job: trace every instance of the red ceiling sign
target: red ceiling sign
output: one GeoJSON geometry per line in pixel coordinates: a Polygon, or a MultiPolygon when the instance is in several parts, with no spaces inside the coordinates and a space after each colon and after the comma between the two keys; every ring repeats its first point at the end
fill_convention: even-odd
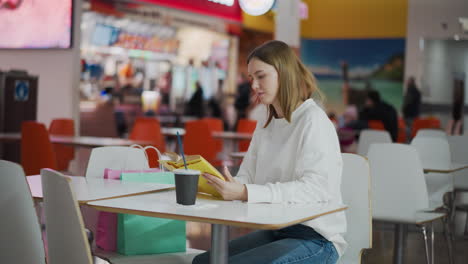
{"type": "Polygon", "coordinates": [[[144,2],[162,6],[200,14],[205,15],[217,17],[237,22],[241,22],[242,19],[240,7],[237,0],[141,0],[139,1],[144,2]]]}

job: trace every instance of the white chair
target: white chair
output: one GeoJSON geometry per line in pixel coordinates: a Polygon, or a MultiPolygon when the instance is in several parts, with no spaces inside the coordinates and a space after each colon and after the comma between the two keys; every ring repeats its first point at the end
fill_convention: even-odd
{"type": "Polygon", "coordinates": [[[339,263],[348,264],[361,263],[361,259],[364,249],[372,248],[372,226],[371,203],[371,188],[370,184],[371,180],[368,160],[361,156],[353,154],[342,154],[343,162],[343,169],[341,186],[343,198],[343,202],[347,205],[346,216],[348,229],[345,238],[349,245],[343,256],[341,256],[339,263]]]}
{"type": "Polygon", "coordinates": [[[0,210],[2,217],[0,228],[0,263],[30,264],[31,263],[46,264],[44,247],[41,235],[41,231],[33,201],[26,179],[23,169],[17,164],[8,161],[0,160],[0,210]]]}
{"type": "Polygon", "coordinates": [[[375,130],[369,129],[365,129],[360,132],[359,140],[358,143],[357,154],[364,156],[367,156],[368,151],[371,144],[376,143],[392,143],[392,140],[390,135],[388,131],[375,130]]]}
{"type": "MultiPolygon", "coordinates": [[[[417,150],[424,169],[434,169],[447,170],[451,168],[451,157],[449,144],[447,138],[439,137],[417,137],[412,140],[411,145],[417,150]]],[[[425,174],[426,182],[432,209],[433,208],[444,206],[444,195],[453,191],[454,186],[453,181],[453,175],[450,173],[439,173],[431,172],[425,174]]]]}
{"type": "Polygon", "coordinates": [[[446,138],[447,136],[446,132],[442,130],[438,129],[419,129],[416,134],[415,138],[420,137],[437,137],[446,138]]]}
{"type": "MultiPolygon", "coordinates": [[[[147,160],[146,154],[143,149],[124,146],[114,146],[112,147],[103,147],[93,148],[89,159],[85,176],[88,178],[104,178],[104,171],[106,168],[115,169],[136,169],[134,170],[143,169],[149,169],[149,164],[147,160]]],[[[92,208],[85,206],[81,208],[84,218],[86,227],[93,233],[97,234],[98,211],[92,208]]]]}
{"type": "MultiPolygon", "coordinates": [[[[455,206],[457,206],[457,210],[459,209],[467,212],[465,227],[465,235],[468,236],[468,201],[467,197],[468,189],[468,169],[464,169],[453,173],[454,189],[454,201],[452,209],[452,222],[454,221],[455,211],[455,206]]],[[[451,158],[452,162],[462,164],[468,164],[468,136],[448,136],[448,141],[450,146],[451,158]]]]}
{"type": "MultiPolygon", "coordinates": [[[[451,159],[452,163],[464,164],[468,164],[468,136],[448,136],[448,142],[450,147],[451,159]]],[[[468,192],[468,169],[464,169],[453,173],[454,177],[454,187],[455,191],[461,191],[468,192]]]]}
{"type": "Polygon", "coordinates": [[[116,169],[148,169],[149,166],[144,149],[120,146],[115,147],[103,147],[93,148],[91,153],[86,172],[86,177],[99,178],[103,177],[105,168],[116,169]]]}
{"type": "MultiPolygon", "coordinates": [[[[396,223],[394,257],[395,263],[402,263],[403,257],[403,247],[406,237],[406,225],[412,224],[421,227],[424,237],[427,263],[433,263],[434,255],[434,240],[433,221],[446,217],[447,213],[426,212],[429,207],[429,202],[422,165],[418,154],[414,147],[408,145],[398,144],[373,144],[370,148],[368,155],[372,178],[372,214],[374,220],[387,222],[396,223]],[[427,234],[427,228],[430,232],[430,243],[427,234]]],[[[447,242],[449,246],[449,253],[450,259],[452,262],[451,240],[446,231],[445,233],[447,242]]],[[[449,228],[446,220],[444,228],[449,228]]]]}
{"type": "Polygon", "coordinates": [[[71,190],[68,178],[55,171],[47,169],[42,169],[41,171],[44,207],[47,239],[48,243],[48,264],[59,264],[63,263],[74,264],[92,264],[93,260],[90,248],[78,204],[71,190]]]}
{"type": "MultiPolygon", "coordinates": [[[[47,231],[49,254],[49,264],[61,263],[74,264],[93,264],[90,247],[84,229],[84,225],[77,201],[71,189],[68,178],[56,171],[48,169],[41,170],[47,231]]],[[[187,252],[166,254],[138,256],[124,256],[114,253],[101,252],[99,256],[109,260],[110,263],[123,264],[131,263],[136,264],[147,264],[151,263],[162,264],[191,263],[195,256],[203,252],[200,250],[188,249],[187,252]]]]}

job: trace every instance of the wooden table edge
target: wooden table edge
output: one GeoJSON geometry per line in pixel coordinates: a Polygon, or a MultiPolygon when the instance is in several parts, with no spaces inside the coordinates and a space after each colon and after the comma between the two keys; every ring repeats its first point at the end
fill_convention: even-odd
{"type": "Polygon", "coordinates": [[[219,224],[246,228],[268,230],[273,230],[280,229],[285,227],[315,219],[319,217],[337,212],[346,210],[348,207],[346,206],[327,212],[308,217],[285,223],[281,224],[266,224],[246,223],[237,221],[216,219],[211,218],[207,217],[189,216],[177,215],[179,214],[162,213],[143,211],[139,210],[127,209],[88,204],[86,205],[100,211],[129,214],[144,216],[164,218],[168,219],[181,220],[195,222],[200,222],[214,224],[219,224]]]}
{"type": "Polygon", "coordinates": [[[468,165],[454,169],[443,170],[437,169],[424,169],[424,173],[451,173],[466,169],[468,169],[468,165]]]}

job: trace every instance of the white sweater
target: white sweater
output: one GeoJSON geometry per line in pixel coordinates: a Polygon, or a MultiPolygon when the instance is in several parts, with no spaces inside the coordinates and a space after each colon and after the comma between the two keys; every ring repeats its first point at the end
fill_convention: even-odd
{"type": "MultiPolygon", "coordinates": [[[[312,99],[308,99],[293,112],[290,124],[284,119],[273,119],[267,127],[263,128],[265,122],[259,122],[255,131],[248,151],[243,161],[236,177],[237,181],[246,185],[248,193],[248,203],[318,203],[331,202],[342,203],[341,189],[342,161],[339,144],[335,128],[325,113],[312,99]]],[[[341,257],[347,245],[343,237],[346,230],[346,220],[344,212],[338,212],[302,223],[313,228],[324,237],[333,243],[341,257]]]]}

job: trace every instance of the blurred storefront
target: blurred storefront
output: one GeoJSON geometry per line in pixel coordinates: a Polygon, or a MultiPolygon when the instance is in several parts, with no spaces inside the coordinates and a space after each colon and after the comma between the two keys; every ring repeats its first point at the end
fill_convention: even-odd
{"type": "MultiPolygon", "coordinates": [[[[83,12],[81,27],[81,56],[82,70],[80,90],[82,112],[91,112],[95,106],[104,103],[113,104],[115,111],[133,112],[122,115],[127,119],[142,115],[184,114],[184,107],[195,92],[198,83],[203,92],[203,98],[208,102],[225,94],[235,93],[236,86],[238,50],[238,36],[231,34],[233,26],[241,21],[240,7],[232,1],[211,1],[205,0],[181,1],[147,0],[148,4],[130,4],[123,2],[90,1],[83,12]]],[[[131,124],[132,120],[127,120],[126,124],[131,124]]]]}

